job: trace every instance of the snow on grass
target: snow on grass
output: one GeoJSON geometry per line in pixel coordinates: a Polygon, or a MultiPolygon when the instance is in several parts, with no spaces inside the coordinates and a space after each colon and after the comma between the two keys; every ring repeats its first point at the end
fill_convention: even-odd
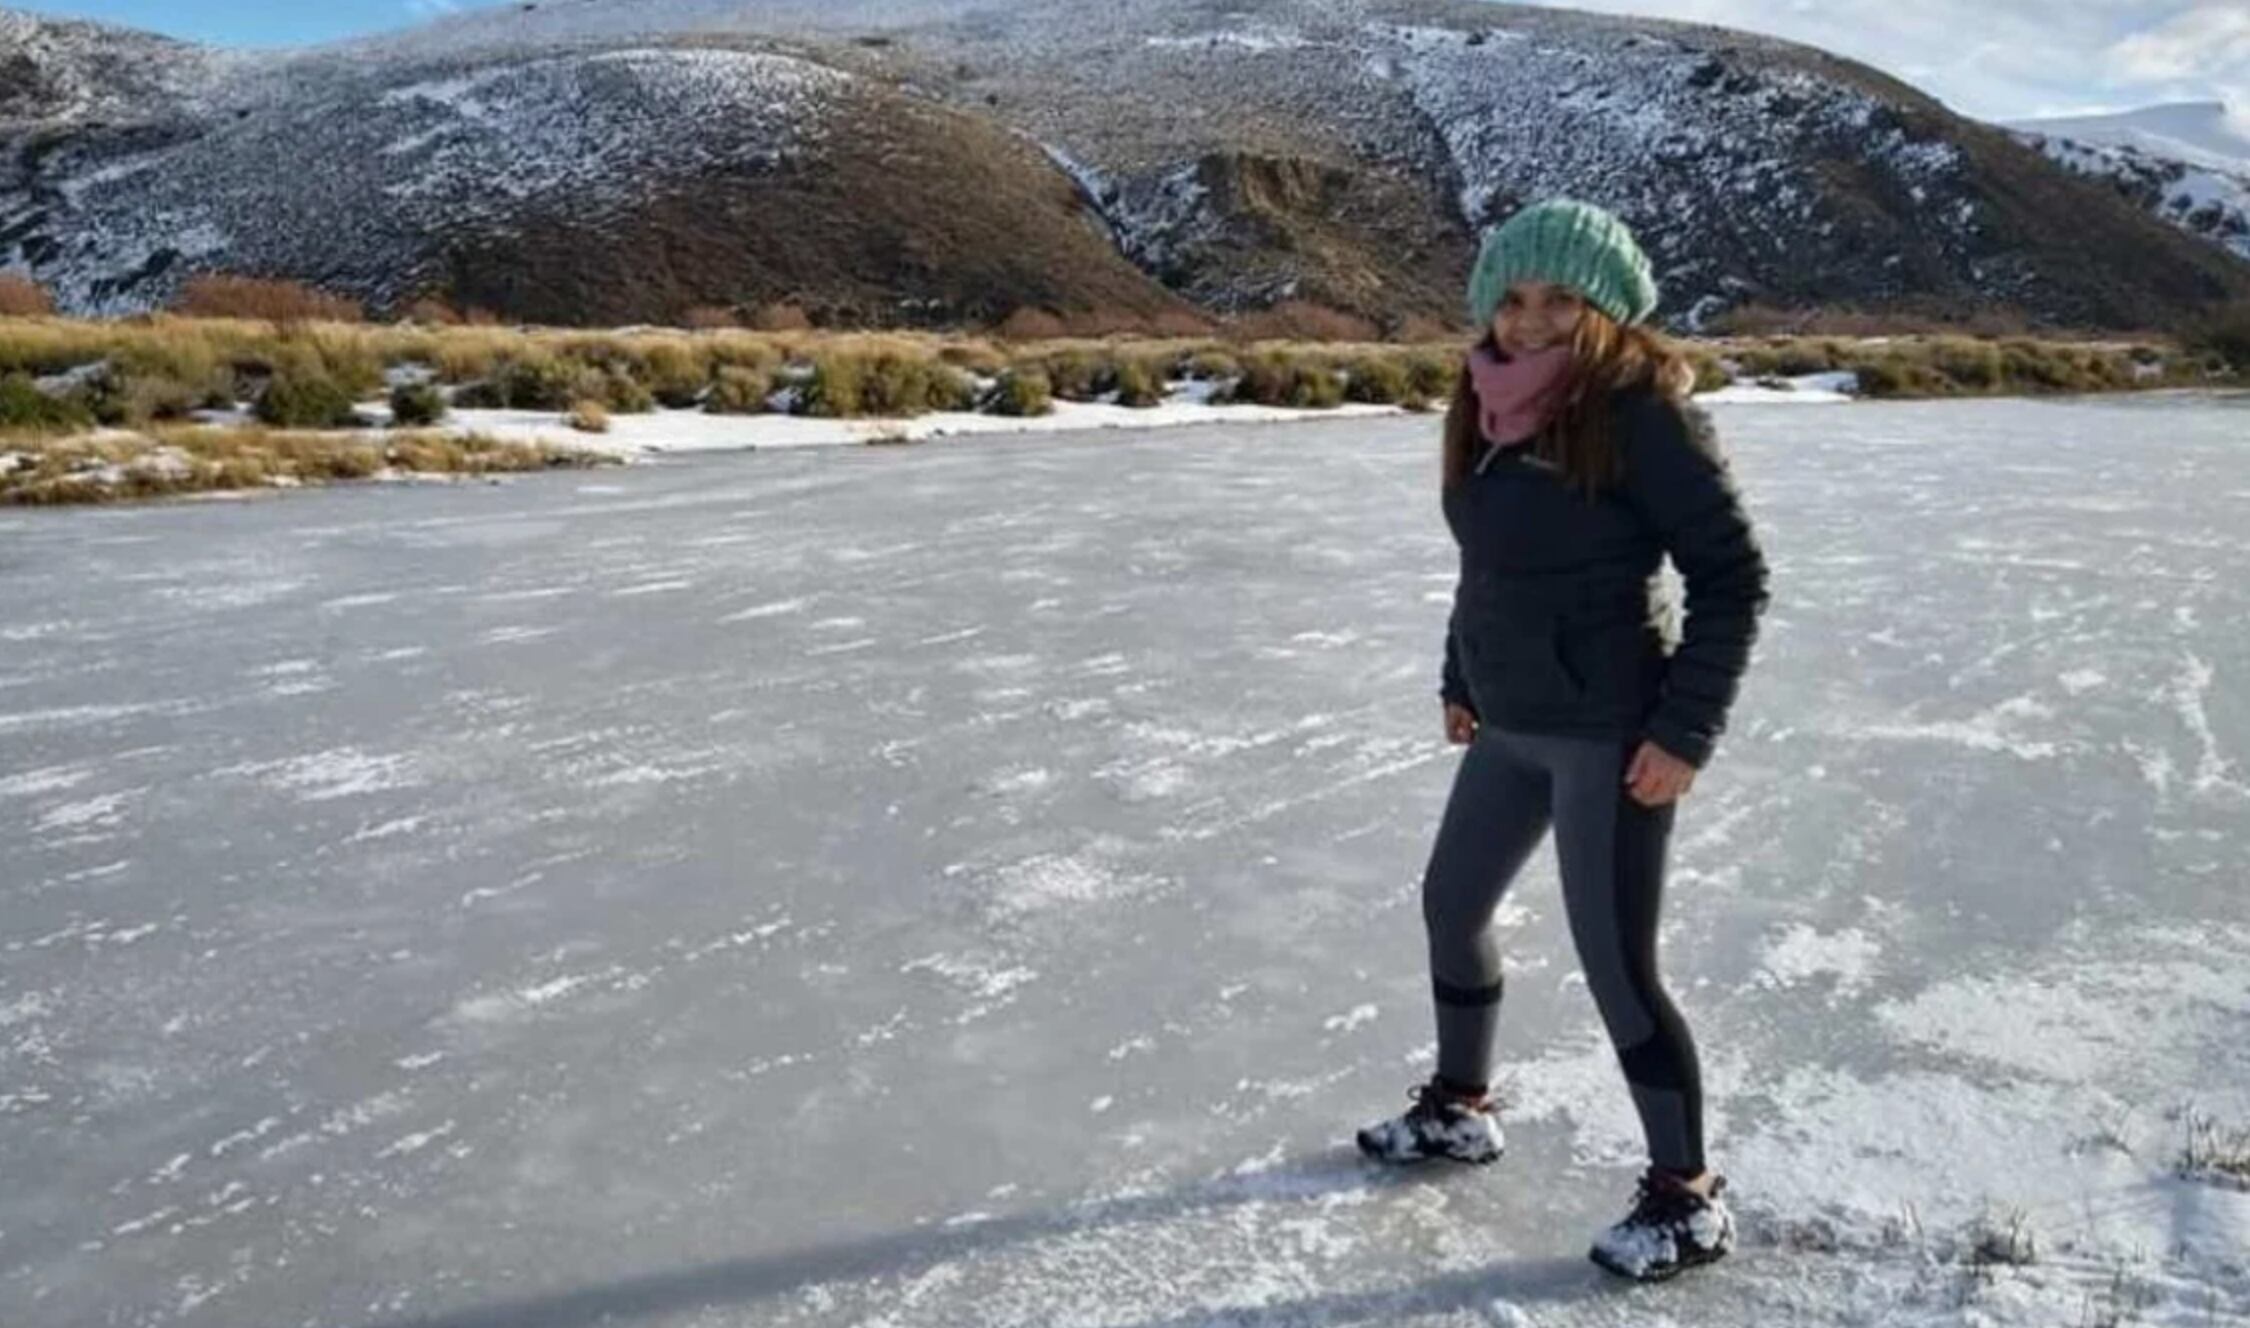
{"type": "Polygon", "coordinates": [[[1230,422],[1270,422],[1399,414],[1402,408],[1354,402],[1326,409],[1206,404],[1184,389],[1163,405],[1137,408],[1105,403],[1056,402],[1050,416],[1012,417],[970,412],[934,412],[913,418],[826,418],[792,415],[719,415],[688,409],[612,415],[608,433],[597,440],[572,432],[555,413],[505,410],[455,410],[440,428],[507,441],[618,452],[622,454],[764,449],[926,440],[951,436],[1063,433],[1230,422]]]}
{"type": "MultiPolygon", "coordinates": [[[[1383,417],[1412,413],[1402,406],[1350,402],[1326,409],[1211,402],[1213,383],[1175,382],[1162,405],[1131,408],[1110,402],[1055,401],[1052,414],[1027,418],[944,410],[910,418],[831,418],[777,414],[731,415],[683,409],[612,415],[607,433],[597,439],[572,431],[557,413],[516,410],[454,410],[438,429],[463,435],[625,455],[908,442],[978,435],[1028,435],[1229,423],[1277,423],[1326,419],[1383,417]]],[[[1856,375],[1845,372],[1807,375],[1779,388],[1743,384],[1697,395],[1697,401],[1718,404],[1841,404],[1856,400],[1856,375]]],[[[380,421],[386,411],[378,402],[360,408],[380,421]]]]}
{"type": "Polygon", "coordinates": [[[1712,404],[1838,404],[1856,400],[1859,393],[1858,375],[1851,371],[1837,371],[1790,377],[1772,381],[1735,382],[1721,388],[1698,393],[1695,398],[1698,402],[1712,404]]]}

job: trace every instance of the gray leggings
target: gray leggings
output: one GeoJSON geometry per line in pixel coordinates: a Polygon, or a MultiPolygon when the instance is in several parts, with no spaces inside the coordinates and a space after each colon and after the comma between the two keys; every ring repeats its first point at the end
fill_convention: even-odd
{"type": "Polygon", "coordinates": [[[1657,974],[1656,946],[1665,852],[1677,804],[1647,807],[1632,799],[1622,780],[1638,739],[1524,733],[1481,726],[1462,758],[1425,875],[1423,897],[1437,1016],[1439,1077],[1458,1091],[1479,1093],[1488,1085],[1504,979],[1490,923],[1503,896],[1551,825],[1554,830],[1563,895],[1577,954],[1633,1095],[1654,1164],[1694,1175],[1704,1169],[1700,1075],[1694,1040],[1657,974]]]}

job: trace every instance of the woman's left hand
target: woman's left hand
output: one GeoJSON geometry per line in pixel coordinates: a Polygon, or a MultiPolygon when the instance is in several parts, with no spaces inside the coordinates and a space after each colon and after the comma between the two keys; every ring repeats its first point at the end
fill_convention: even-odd
{"type": "Polygon", "coordinates": [[[1661,806],[1687,793],[1697,772],[1695,767],[1649,740],[1643,740],[1628,765],[1623,779],[1635,800],[1647,806],[1661,806]]]}

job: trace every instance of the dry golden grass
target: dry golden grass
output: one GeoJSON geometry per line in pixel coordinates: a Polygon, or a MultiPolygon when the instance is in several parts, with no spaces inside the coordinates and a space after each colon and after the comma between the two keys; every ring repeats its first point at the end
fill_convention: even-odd
{"type": "Polygon", "coordinates": [[[1738,338],[1690,345],[1696,353],[1734,362],[1738,377],[1748,381],[1831,371],[1855,372],[1863,395],[1893,398],[2062,394],[2228,385],[2235,380],[2223,364],[2159,341],[2099,342],[2023,337],[1989,338],[1952,334],[1920,334],[1861,340],[1840,336],[1738,338]]]}
{"type": "MultiPolygon", "coordinates": [[[[102,423],[132,427],[179,413],[184,403],[221,405],[254,398],[274,376],[332,381],[359,402],[381,394],[385,368],[427,365],[439,382],[467,390],[462,408],[499,403],[561,412],[577,399],[599,399],[611,412],[704,405],[725,376],[729,410],[753,407],[744,373],[773,385],[802,384],[819,369],[824,378],[895,383],[925,365],[943,389],[948,373],[992,380],[1010,372],[1047,380],[1057,398],[1087,400],[1122,390],[1129,405],[1160,402],[1148,379],[1234,379],[1256,364],[1263,381],[1237,396],[1327,403],[1330,375],[1344,378],[1348,396],[1409,404],[1444,398],[1453,389],[1465,344],[1455,336],[1415,341],[1375,340],[1364,327],[1325,326],[1354,340],[1278,335],[1244,338],[1243,324],[1196,336],[1160,337],[1138,331],[1022,337],[917,331],[846,332],[796,328],[722,327],[604,331],[436,322],[387,324],[187,318],[166,314],[107,321],[35,317],[0,320],[0,375],[50,376],[107,362],[108,369],[80,404],[102,423]]],[[[1840,335],[1735,337],[1684,341],[1705,389],[1728,381],[1722,358],[1745,380],[1832,370],[1856,370],[1872,395],[1910,396],[2095,391],[2240,382],[2226,362],[2241,344],[2229,325],[2184,349],[2161,337],[2137,343],[1932,334],[1864,338],[1840,335]]],[[[959,393],[947,388],[928,394],[872,392],[864,409],[887,410],[892,396],[936,410],[959,393]]],[[[1054,331],[1051,324],[1022,318],[1014,330],[1054,331]]],[[[1323,323],[1319,310],[1293,309],[1289,316],[1323,323]]]]}
{"type": "Polygon", "coordinates": [[[189,277],[172,303],[173,310],[186,316],[257,319],[280,323],[313,321],[358,322],[365,314],[355,300],[327,293],[301,282],[222,274],[208,274],[189,277]]]}
{"type": "Polygon", "coordinates": [[[0,443],[0,503],[23,505],[106,503],[202,492],[364,480],[388,472],[467,475],[613,464],[617,458],[605,454],[494,440],[488,437],[419,433],[368,435],[186,427],[135,433],[106,432],[63,439],[22,439],[0,443]]]}

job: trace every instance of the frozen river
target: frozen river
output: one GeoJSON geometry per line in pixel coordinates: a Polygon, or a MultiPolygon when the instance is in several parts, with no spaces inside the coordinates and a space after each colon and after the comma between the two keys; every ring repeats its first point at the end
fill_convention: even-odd
{"type": "Polygon", "coordinates": [[[2186,1144],[2250,1126],[2250,398],[1720,408],[1721,429],[1772,564],[1774,601],[1728,735],[1679,814],[1664,959],[1703,1048],[1714,1162],[1729,1174],[1745,1235],[1736,1259],[1668,1288],[1623,1289],[1583,1259],[1587,1237],[1627,1201],[1639,1144],[1628,1098],[1572,958],[1545,848],[1503,914],[1511,984],[1501,1043],[1511,1156],[1495,1169],[1381,1173],[1351,1154],[1351,1128],[1402,1106],[1432,1041],[1416,886],[1454,766],[1434,695],[1454,557],[1437,509],[1431,416],[691,457],[489,486],[331,489],[268,500],[0,515],[0,1324],[575,1328],[595,1324],[1294,1328],[1335,1324],[2073,1323],[2114,1303],[2150,1325],[2250,1322],[2250,1193],[2171,1174],[2186,1144]],[[2036,1233],[2035,1263],[1981,1268],[1963,1250],[1980,1215],[2036,1233]]]}

